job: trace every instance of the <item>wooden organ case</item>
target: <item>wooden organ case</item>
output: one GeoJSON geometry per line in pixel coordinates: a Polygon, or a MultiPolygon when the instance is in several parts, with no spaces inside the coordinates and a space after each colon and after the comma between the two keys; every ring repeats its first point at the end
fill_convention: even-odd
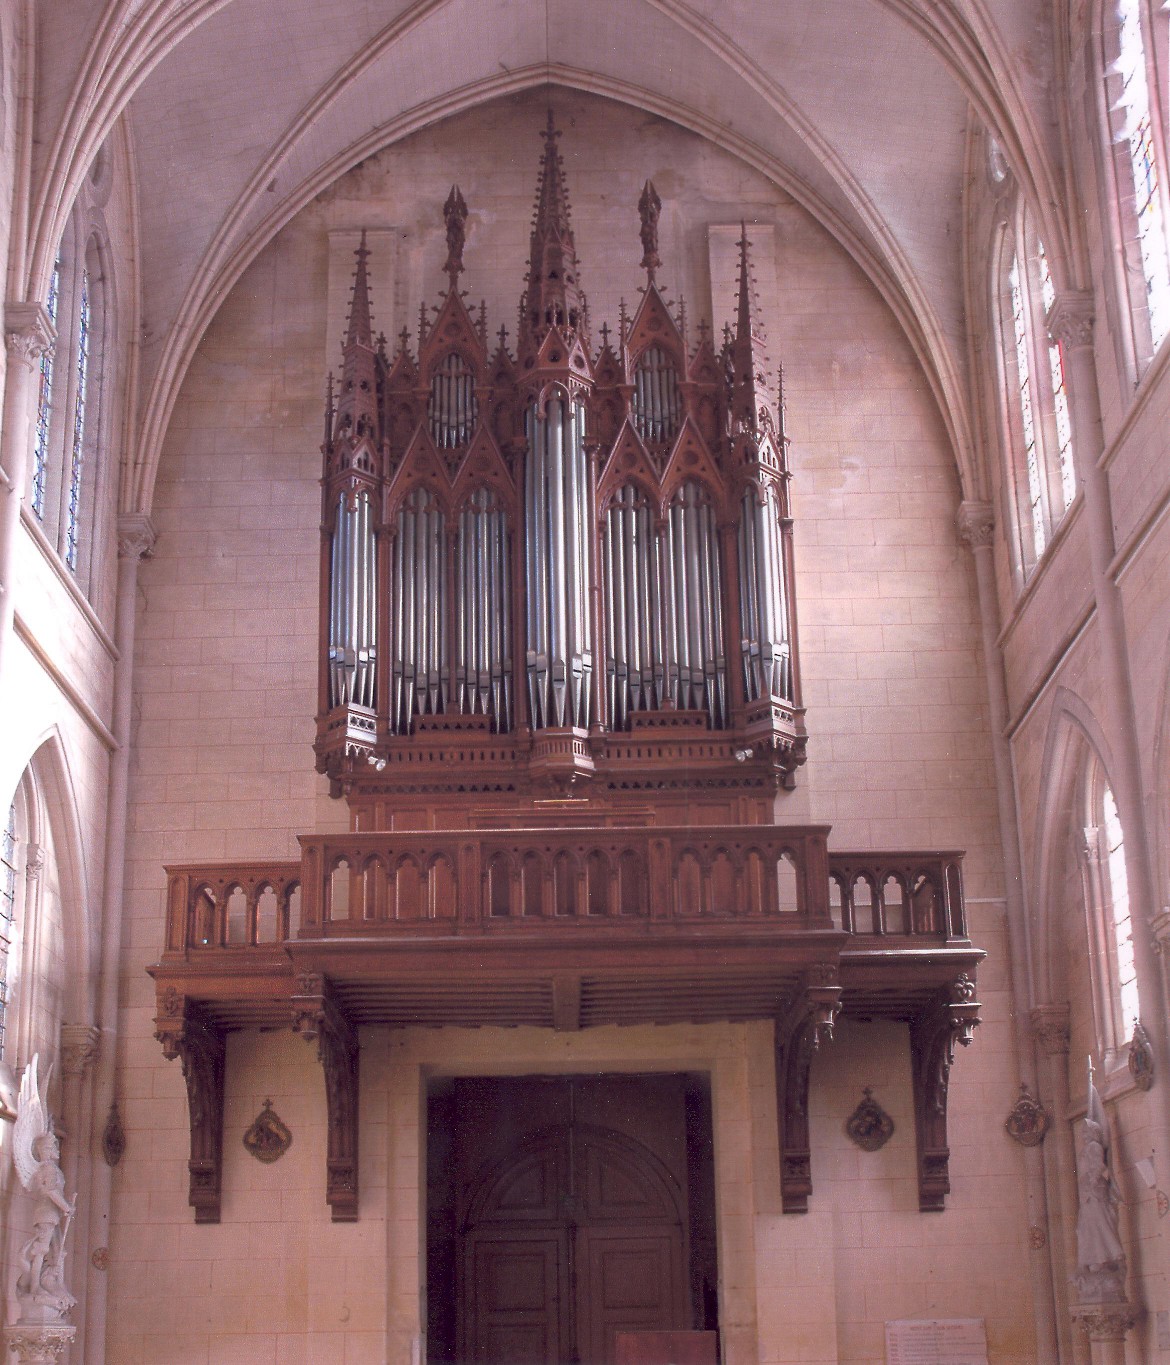
{"type": "Polygon", "coordinates": [[[564,170],[551,115],[544,142],[515,350],[460,295],[467,208],[457,187],[445,203],[448,288],[432,320],[423,305],[415,354],[404,330],[392,355],[373,333],[365,238],[359,249],[339,380],[330,379],[323,448],[317,766],[351,810],[348,834],[304,835],[295,862],[169,867],[166,943],[155,976],[158,1039],[183,1065],[191,1112],[190,1200],[198,1221],[219,1221],[226,1032],[243,1027],[291,1027],[318,1044],[328,1121],[326,1196],[336,1221],[359,1216],[359,1028],[369,1026],[526,1024],[568,1030],[603,1025],[773,1019],[784,1210],[803,1212],[813,1187],[807,1104],[812,1056],[826,1058],[836,1016],[904,1021],[910,1042],[921,1209],[941,1209],[949,1186],[945,1103],[955,1044],[969,1042],[978,1017],[974,973],[983,953],[969,941],[956,851],[831,851],[826,826],[777,824],[776,807],[806,757],[795,612],[790,476],[780,380],[769,371],[753,294],[747,232],[740,233],[737,310],[718,347],[704,324],[694,340],[658,285],[658,195],[648,181],[638,204],[646,284],[636,309],[594,336],[574,241],[564,170]]]}

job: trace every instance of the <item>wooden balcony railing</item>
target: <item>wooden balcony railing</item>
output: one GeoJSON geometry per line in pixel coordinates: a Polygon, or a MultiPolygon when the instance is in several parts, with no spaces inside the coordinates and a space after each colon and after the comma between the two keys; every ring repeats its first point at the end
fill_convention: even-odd
{"type": "Polygon", "coordinates": [[[395,832],[303,837],[301,862],[186,866],[169,868],[167,951],[174,954],[216,949],[275,948],[289,940],[498,935],[538,936],[590,932],[620,937],[673,930],[700,934],[704,926],[791,933],[839,930],[851,935],[962,941],[967,939],[959,854],[949,852],[829,853],[825,827],[734,826],[711,828],[395,832]]]}

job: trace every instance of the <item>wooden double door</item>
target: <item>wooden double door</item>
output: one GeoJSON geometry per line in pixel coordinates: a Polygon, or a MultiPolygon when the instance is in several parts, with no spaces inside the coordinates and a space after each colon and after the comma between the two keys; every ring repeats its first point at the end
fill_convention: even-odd
{"type": "Polygon", "coordinates": [[[432,1096],[428,1269],[429,1360],[483,1365],[606,1365],[614,1359],[614,1334],[621,1330],[680,1330],[714,1326],[714,1254],[709,1112],[700,1088],[685,1075],[455,1080],[442,1096],[432,1096]],[[435,1166],[442,1153],[451,1181],[435,1166]]]}

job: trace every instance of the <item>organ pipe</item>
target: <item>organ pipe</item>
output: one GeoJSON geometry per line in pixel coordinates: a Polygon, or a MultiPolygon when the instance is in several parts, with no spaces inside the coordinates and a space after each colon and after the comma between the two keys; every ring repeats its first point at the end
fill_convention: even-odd
{"type": "Polygon", "coordinates": [[[525,473],[525,522],[527,579],[527,677],[530,721],[535,728],[574,726],[587,729],[589,722],[592,651],[589,604],[592,572],[589,537],[592,498],[585,444],[584,408],[556,389],[545,403],[532,403],[525,416],[529,447],[525,473]]]}
{"type": "Polygon", "coordinates": [[[330,558],[328,662],[330,706],[354,705],[375,708],[376,637],[375,543],[370,496],[363,491],[352,498],[344,492],[338,498],[330,558]]]}
{"type": "Polygon", "coordinates": [[[688,481],[672,500],[659,542],[651,508],[632,485],[619,490],[607,513],[604,530],[603,561],[606,567],[605,616],[608,632],[607,682],[614,728],[627,728],[631,713],[668,705],[705,711],[712,729],[724,726],[727,720],[727,689],[718,540],[713,507],[699,483],[688,481]]]}
{"type": "Polygon", "coordinates": [[[743,496],[738,539],[738,552],[745,689],[749,702],[770,696],[792,701],[791,648],[783,549],[776,491],[768,486],[760,500],[750,488],[743,496]]]}

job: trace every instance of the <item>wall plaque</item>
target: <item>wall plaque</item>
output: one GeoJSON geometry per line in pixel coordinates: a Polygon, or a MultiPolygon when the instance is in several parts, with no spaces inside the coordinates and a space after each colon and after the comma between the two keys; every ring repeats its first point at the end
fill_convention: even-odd
{"type": "Polygon", "coordinates": [[[886,1323],[886,1365],[988,1365],[985,1323],[983,1319],[948,1319],[944,1320],[899,1320],[886,1323]]]}

